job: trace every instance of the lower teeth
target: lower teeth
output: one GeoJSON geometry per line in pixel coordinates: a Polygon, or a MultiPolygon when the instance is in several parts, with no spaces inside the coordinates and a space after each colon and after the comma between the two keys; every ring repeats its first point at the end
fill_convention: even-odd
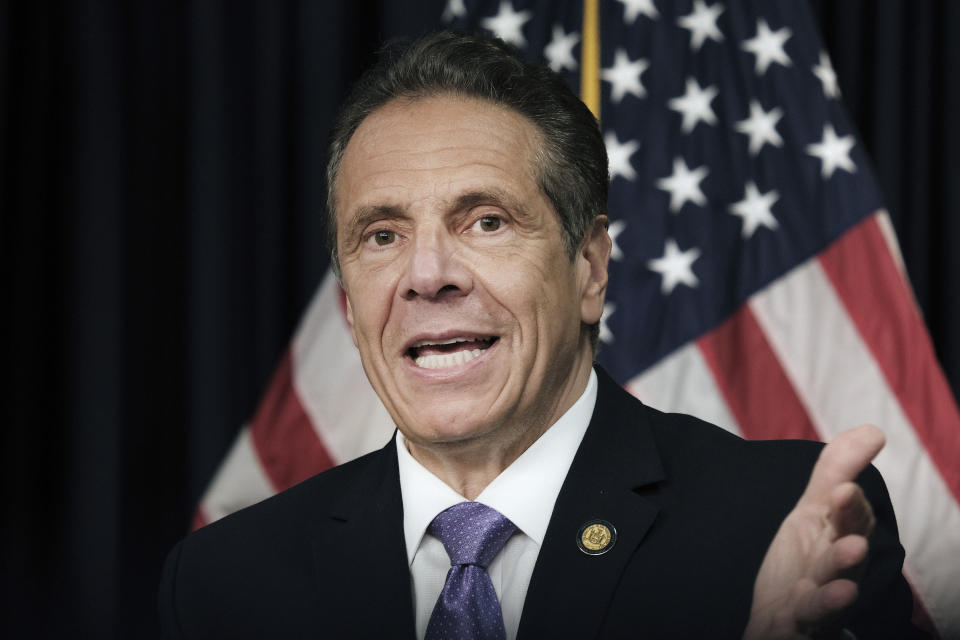
{"type": "Polygon", "coordinates": [[[460,365],[477,357],[483,352],[479,349],[473,349],[444,354],[433,354],[417,357],[415,360],[416,365],[422,368],[435,369],[450,367],[460,365]]]}

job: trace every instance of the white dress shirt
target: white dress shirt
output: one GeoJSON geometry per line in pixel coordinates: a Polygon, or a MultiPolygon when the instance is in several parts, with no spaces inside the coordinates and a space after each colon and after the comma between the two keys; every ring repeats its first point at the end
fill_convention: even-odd
{"type": "MultiPolygon", "coordinates": [[[[597,377],[592,370],[585,391],[569,410],[482,491],[476,500],[498,511],[512,521],[518,529],[487,569],[500,600],[507,640],[516,638],[523,605],[535,563],[560,489],[592,416],[597,394],[597,377]]],[[[396,437],[404,519],[404,533],[412,580],[417,637],[423,638],[432,612],[443,586],[450,566],[449,558],[441,542],[425,530],[438,513],[466,499],[417,462],[407,450],[403,436],[399,432],[396,437]]]]}

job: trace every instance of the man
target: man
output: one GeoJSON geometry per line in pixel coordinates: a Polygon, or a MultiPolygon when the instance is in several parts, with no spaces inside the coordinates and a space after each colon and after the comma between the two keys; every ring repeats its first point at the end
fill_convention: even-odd
{"type": "Polygon", "coordinates": [[[608,176],[604,146],[594,118],[553,72],[526,63],[496,40],[440,32],[388,52],[349,97],[334,130],[328,168],[330,230],[334,264],[347,296],[347,317],[367,375],[399,429],[384,449],[310,479],[299,486],[194,533],[170,552],[160,593],[161,617],[168,637],[710,637],[797,638],[852,632],[862,638],[910,636],[911,595],[900,573],[903,554],[886,491],[874,469],[863,472],[884,441],[872,426],[847,432],[824,450],[809,442],[748,443],[691,417],[661,414],[638,403],[593,365],[611,247],[604,214],[608,176]],[[464,548],[481,550],[467,559],[464,548]]]}

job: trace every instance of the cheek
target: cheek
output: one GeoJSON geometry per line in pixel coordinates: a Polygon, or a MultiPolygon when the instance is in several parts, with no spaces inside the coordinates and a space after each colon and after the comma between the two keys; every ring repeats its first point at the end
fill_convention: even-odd
{"type": "Polygon", "coordinates": [[[386,330],[392,305],[392,297],[393,291],[388,285],[377,278],[365,277],[361,276],[352,280],[349,288],[350,294],[347,309],[347,321],[351,328],[355,343],[362,350],[368,350],[373,347],[381,344],[381,340],[386,330]]]}
{"type": "Polygon", "coordinates": [[[512,254],[509,259],[503,257],[489,262],[489,268],[485,269],[484,286],[497,303],[508,311],[522,327],[543,337],[554,333],[569,323],[568,316],[575,315],[579,318],[579,305],[575,303],[575,280],[571,263],[565,256],[557,257],[551,253],[519,251],[512,254]]]}
{"type": "Polygon", "coordinates": [[[562,311],[564,306],[572,297],[576,288],[576,280],[573,265],[565,255],[557,252],[550,252],[545,254],[530,255],[526,261],[529,281],[536,287],[539,293],[538,298],[540,304],[555,311],[562,311]]]}

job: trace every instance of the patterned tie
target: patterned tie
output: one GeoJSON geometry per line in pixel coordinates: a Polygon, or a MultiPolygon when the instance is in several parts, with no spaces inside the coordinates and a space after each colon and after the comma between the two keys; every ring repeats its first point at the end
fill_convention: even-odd
{"type": "Polygon", "coordinates": [[[425,636],[426,640],[452,640],[466,639],[501,640],[506,637],[501,609],[491,580],[486,569],[517,528],[511,521],[497,511],[478,502],[462,502],[447,509],[436,516],[427,531],[442,542],[451,561],[445,584],[429,620],[425,636]]]}

